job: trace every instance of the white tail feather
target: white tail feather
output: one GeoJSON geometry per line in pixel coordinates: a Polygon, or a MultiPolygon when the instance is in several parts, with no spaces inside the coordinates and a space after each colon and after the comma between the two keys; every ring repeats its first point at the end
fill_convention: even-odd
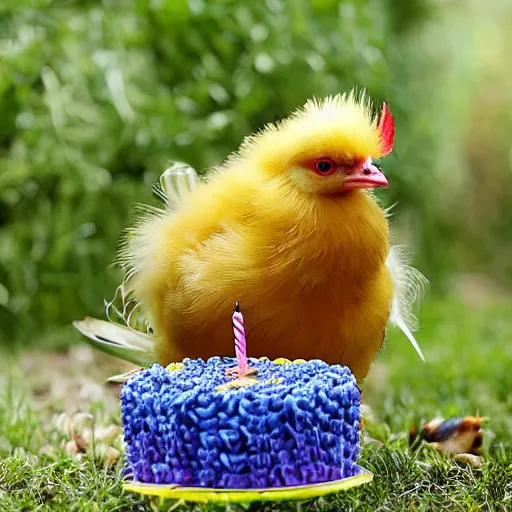
{"type": "Polygon", "coordinates": [[[423,298],[428,281],[418,270],[409,265],[410,257],[404,246],[393,246],[390,251],[386,263],[392,279],[394,292],[391,307],[389,322],[399,328],[411,343],[421,359],[425,362],[425,358],[412,332],[418,328],[417,320],[414,311],[414,307],[418,305],[423,298]]]}
{"type": "Polygon", "coordinates": [[[155,188],[159,196],[165,203],[168,208],[176,209],[182,204],[184,200],[195,188],[197,184],[198,178],[196,171],[188,165],[177,161],[160,176],[159,182],[155,188]]]}
{"type": "Polygon", "coordinates": [[[152,351],[154,347],[154,340],[153,336],[135,331],[119,324],[92,318],[87,316],[84,320],[74,322],[75,327],[86,336],[91,337],[98,338],[136,350],[147,352],[152,351]]]}
{"type": "Polygon", "coordinates": [[[144,365],[154,361],[154,356],[155,340],[153,336],[138,332],[116,323],[86,317],[84,320],[73,322],[74,327],[90,340],[94,346],[110,354],[120,358],[137,364],[144,365]]]}

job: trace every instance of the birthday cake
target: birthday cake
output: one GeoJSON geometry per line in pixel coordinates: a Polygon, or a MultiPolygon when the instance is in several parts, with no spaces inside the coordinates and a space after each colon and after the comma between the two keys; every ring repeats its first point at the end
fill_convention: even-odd
{"type": "Polygon", "coordinates": [[[319,360],[293,362],[285,360],[270,361],[266,358],[248,360],[252,375],[234,380],[229,371],[236,363],[235,359],[214,357],[207,361],[187,359],[165,368],[157,364],[138,373],[124,384],[121,394],[122,416],[127,453],[128,470],[135,482],[227,489],[271,488],[322,483],[354,476],[359,471],[356,463],[359,451],[360,393],[354,377],[347,367],[331,365],[319,360]]]}

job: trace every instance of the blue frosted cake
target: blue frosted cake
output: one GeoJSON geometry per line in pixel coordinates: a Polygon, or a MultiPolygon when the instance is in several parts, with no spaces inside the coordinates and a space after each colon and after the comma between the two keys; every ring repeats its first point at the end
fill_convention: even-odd
{"type": "Polygon", "coordinates": [[[122,415],[127,453],[128,470],[138,482],[219,488],[268,488],[319,483],[352,476],[359,472],[356,463],[359,454],[360,394],[354,377],[348,368],[316,360],[291,363],[285,360],[249,359],[249,365],[258,372],[237,383],[225,373],[237,360],[217,358],[206,361],[186,359],[167,368],[156,364],[132,377],[123,387],[121,394],[122,415]]]}

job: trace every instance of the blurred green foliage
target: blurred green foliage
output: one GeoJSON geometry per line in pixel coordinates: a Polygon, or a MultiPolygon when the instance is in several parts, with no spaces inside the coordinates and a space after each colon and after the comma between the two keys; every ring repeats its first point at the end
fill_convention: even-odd
{"type": "Polygon", "coordinates": [[[396,201],[420,254],[421,268],[431,275],[449,261],[448,249],[439,255],[438,247],[453,234],[453,225],[446,221],[448,204],[441,202],[432,209],[430,186],[439,149],[439,132],[447,122],[437,114],[444,98],[432,84],[441,84],[444,72],[435,69],[434,46],[425,52],[425,28],[438,9],[426,0],[312,0],[246,0],[60,1],[42,0],[9,2],[0,7],[0,26],[3,38],[0,52],[0,339],[65,324],[86,314],[103,316],[102,298],[112,296],[120,275],[106,268],[114,260],[116,240],[135,201],[150,201],[150,187],[171,160],[183,160],[202,170],[221,162],[249,133],[302,104],[308,97],[335,93],[363,85],[377,101],[386,99],[395,115],[398,135],[395,150],[385,165],[393,184],[384,200],[390,204],[396,201]]]}

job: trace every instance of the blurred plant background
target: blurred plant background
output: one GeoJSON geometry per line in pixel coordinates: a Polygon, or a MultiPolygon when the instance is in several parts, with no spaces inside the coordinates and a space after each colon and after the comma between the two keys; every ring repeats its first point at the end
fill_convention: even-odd
{"type": "Polygon", "coordinates": [[[109,266],[115,257],[116,241],[135,202],[151,202],[151,186],[172,160],[184,160],[202,171],[222,161],[251,132],[302,104],[310,96],[331,94],[364,85],[376,100],[387,100],[397,121],[396,149],[384,164],[392,185],[382,198],[386,205],[394,204],[395,241],[413,245],[417,266],[431,278],[433,294],[460,289],[460,275],[487,275],[486,280],[507,285],[512,279],[512,189],[510,180],[512,160],[512,89],[508,70],[510,58],[512,7],[509,1],[447,0],[169,0],[135,1],[5,0],[0,7],[0,323],[1,342],[29,341],[36,332],[50,344],[68,343],[70,321],[88,315],[103,317],[103,299],[112,297],[121,275],[109,266]]]}

